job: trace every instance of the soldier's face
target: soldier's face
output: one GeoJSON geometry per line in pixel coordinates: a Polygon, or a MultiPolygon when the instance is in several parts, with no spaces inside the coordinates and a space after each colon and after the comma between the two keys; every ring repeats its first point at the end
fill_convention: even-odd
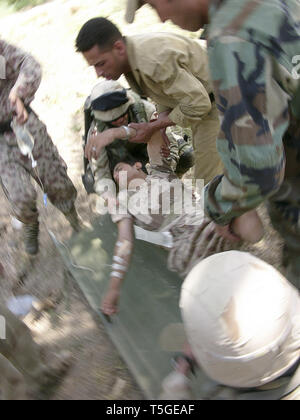
{"type": "Polygon", "coordinates": [[[124,56],[120,52],[119,48],[114,47],[110,50],[104,50],[100,49],[98,45],[96,45],[88,51],[83,53],[84,58],[85,58],[89,65],[94,67],[98,77],[103,77],[108,80],[118,80],[124,71],[124,56]]]}
{"type": "Polygon", "coordinates": [[[114,126],[115,127],[120,127],[125,125],[127,126],[129,121],[129,117],[128,114],[126,114],[124,115],[118,119],[111,122],[110,121],[110,125],[114,126]]]}
{"type": "Polygon", "coordinates": [[[200,29],[207,23],[208,17],[208,10],[209,0],[146,0],[145,3],[147,3],[154,8],[157,12],[162,22],[166,22],[167,20],[171,20],[174,24],[186,30],[192,31],[196,31],[200,29]]]}
{"type": "Polygon", "coordinates": [[[124,181],[119,178],[125,174],[122,173],[126,172],[127,181],[127,185],[136,179],[137,179],[141,178],[142,166],[142,164],[138,162],[131,166],[131,165],[126,163],[120,162],[122,163],[117,164],[114,170],[113,176],[116,183],[119,185],[121,184],[124,185],[124,181]]]}

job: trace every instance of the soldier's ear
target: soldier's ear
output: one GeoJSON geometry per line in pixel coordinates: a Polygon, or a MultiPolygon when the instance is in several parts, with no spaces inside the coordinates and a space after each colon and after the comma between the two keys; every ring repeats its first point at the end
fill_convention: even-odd
{"type": "Polygon", "coordinates": [[[113,50],[115,50],[119,55],[124,56],[126,53],[126,45],[125,43],[122,39],[118,39],[113,45],[113,50]]]}

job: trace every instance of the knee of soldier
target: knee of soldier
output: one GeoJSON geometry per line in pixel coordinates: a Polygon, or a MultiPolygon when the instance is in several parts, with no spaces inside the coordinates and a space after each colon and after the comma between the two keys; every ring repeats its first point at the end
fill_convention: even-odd
{"type": "Polygon", "coordinates": [[[46,191],[49,199],[54,205],[56,205],[60,203],[64,203],[70,201],[74,202],[76,200],[77,196],[77,190],[71,181],[72,180],[68,180],[68,181],[55,184],[46,187],[46,191]]]}
{"type": "Polygon", "coordinates": [[[179,177],[182,176],[190,169],[195,165],[195,154],[193,149],[191,148],[187,150],[180,156],[180,158],[176,169],[176,173],[179,177]]]}

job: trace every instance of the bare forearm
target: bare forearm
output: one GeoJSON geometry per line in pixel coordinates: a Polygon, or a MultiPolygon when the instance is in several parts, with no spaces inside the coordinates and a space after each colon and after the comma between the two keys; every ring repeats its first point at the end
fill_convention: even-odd
{"type": "Polygon", "coordinates": [[[110,288],[120,289],[122,283],[128,270],[131,260],[133,249],[133,229],[131,220],[125,219],[118,223],[118,239],[115,247],[113,261],[111,277],[110,288]]]}
{"type": "Polygon", "coordinates": [[[113,128],[109,130],[112,142],[116,139],[127,140],[128,140],[136,135],[136,131],[134,128],[127,126],[123,126],[119,127],[113,128]]]}

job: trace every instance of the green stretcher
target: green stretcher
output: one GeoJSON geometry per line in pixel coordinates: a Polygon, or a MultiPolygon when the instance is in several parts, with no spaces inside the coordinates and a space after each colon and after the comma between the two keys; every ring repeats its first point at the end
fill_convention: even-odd
{"type": "MultiPolygon", "coordinates": [[[[99,311],[100,304],[107,287],[111,271],[112,259],[117,236],[117,228],[112,222],[109,216],[102,216],[95,220],[92,231],[85,231],[73,236],[69,241],[63,244],[56,239],[53,233],[49,232],[67,267],[84,294],[90,305],[99,315],[109,335],[147,399],[157,399],[161,391],[161,384],[164,378],[172,371],[171,360],[175,352],[180,350],[184,340],[179,304],[180,289],[182,281],[178,276],[167,269],[167,251],[155,245],[142,241],[136,241],[134,253],[131,265],[122,289],[119,314],[109,320],[99,311]]],[[[203,381],[208,381],[204,374],[199,373],[194,380],[193,387],[196,400],[204,396],[199,395],[200,389],[207,392],[207,387],[203,385],[203,381]]]]}

